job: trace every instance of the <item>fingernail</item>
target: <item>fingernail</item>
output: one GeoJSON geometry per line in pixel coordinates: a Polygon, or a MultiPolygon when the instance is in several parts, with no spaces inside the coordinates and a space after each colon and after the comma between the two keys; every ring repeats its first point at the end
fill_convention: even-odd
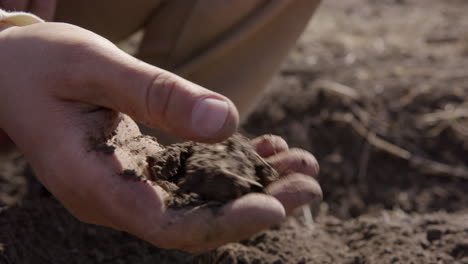
{"type": "Polygon", "coordinates": [[[192,113],[192,126],[194,129],[200,136],[207,137],[214,135],[222,128],[225,122],[228,115],[229,109],[228,103],[222,100],[211,98],[202,98],[196,103],[192,113]]]}

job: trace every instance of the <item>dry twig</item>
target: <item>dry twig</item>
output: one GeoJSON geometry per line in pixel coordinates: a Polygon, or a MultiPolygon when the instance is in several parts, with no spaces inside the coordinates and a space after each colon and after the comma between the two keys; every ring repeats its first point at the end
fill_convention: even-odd
{"type": "Polygon", "coordinates": [[[350,113],[333,113],[328,118],[334,121],[347,123],[355,130],[357,134],[364,138],[373,146],[378,149],[400,158],[408,161],[411,166],[425,173],[435,175],[445,175],[459,178],[468,179],[468,168],[461,166],[456,167],[446,164],[421,157],[414,154],[403,148],[383,139],[366,127],[350,113]]]}
{"type": "Polygon", "coordinates": [[[327,94],[338,97],[342,99],[353,101],[356,101],[360,99],[360,96],[358,92],[354,89],[350,87],[340,83],[334,81],[326,80],[319,80],[314,83],[316,87],[317,87],[323,91],[327,94]]]}

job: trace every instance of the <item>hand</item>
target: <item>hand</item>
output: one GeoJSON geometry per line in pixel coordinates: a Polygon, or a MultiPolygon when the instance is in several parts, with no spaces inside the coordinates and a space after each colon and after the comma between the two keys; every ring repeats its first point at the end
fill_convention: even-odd
{"type": "Polygon", "coordinates": [[[0,0],[0,8],[9,11],[19,11],[32,13],[38,16],[47,21],[53,20],[56,8],[57,0],[0,0]]]}
{"type": "Polygon", "coordinates": [[[320,188],[313,178],[318,172],[317,163],[311,154],[300,150],[288,150],[285,142],[277,137],[263,137],[253,141],[260,155],[266,156],[274,166],[284,172],[283,178],[267,187],[270,194],[249,194],[227,204],[215,215],[209,209],[175,210],[167,209],[163,203],[166,193],[159,186],[128,180],[118,175],[126,169],[142,170],[139,158],[131,150],[139,144],[146,144],[148,153],[156,153],[160,150],[158,146],[149,144],[143,139],[135,145],[118,148],[111,154],[93,151],[91,140],[116,132],[115,136],[124,141],[138,136],[139,132],[134,122],[120,111],[151,127],[161,129],[185,139],[207,142],[215,142],[225,139],[236,130],[238,121],[237,110],[227,98],[196,85],[165,71],[144,63],[126,54],[104,39],[90,32],[71,25],[55,23],[43,23],[24,27],[13,27],[0,32],[0,80],[0,126],[24,153],[42,183],[60,200],[69,211],[82,221],[111,227],[129,232],[162,248],[174,248],[195,252],[204,251],[228,242],[244,238],[281,221],[291,210],[321,196],[320,188]]]}

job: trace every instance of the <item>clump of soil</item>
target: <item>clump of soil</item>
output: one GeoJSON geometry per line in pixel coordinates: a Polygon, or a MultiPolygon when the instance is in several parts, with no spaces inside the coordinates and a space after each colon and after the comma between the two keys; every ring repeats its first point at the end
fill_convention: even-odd
{"type": "Polygon", "coordinates": [[[186,142],[167,146],[165,150],[147,158],[150,174],[150,179],[167,191],[170,195],[166,202],[169,207],[175,207],[196,206],[208,203],[224,203],[251,192],[264,192],[264,187],[278,178],[278,173],[264,160],[257,154],[254,148],[247,139],[239,134],[237,134],[218,144],[207,144],[192,142],[186,142]]]}

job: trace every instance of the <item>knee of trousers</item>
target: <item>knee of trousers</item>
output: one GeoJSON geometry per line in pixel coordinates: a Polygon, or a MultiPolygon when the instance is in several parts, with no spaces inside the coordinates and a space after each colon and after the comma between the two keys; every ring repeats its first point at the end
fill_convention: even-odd
{"type": "Polygon", "coordinates": [[[290,51],[308,23],[320,0],[273,0],[229,1],[211,0],[193,1],[191,5],[182,0],[172,2],[161,9],[148,23],[145,36],[139,50],[138,57],[154,65],[164,68],[205,87],[225,95],[235,103],[239,110],[241,119],[245,119],[265,87],[278,70],[281,63],[290,51]]]}

